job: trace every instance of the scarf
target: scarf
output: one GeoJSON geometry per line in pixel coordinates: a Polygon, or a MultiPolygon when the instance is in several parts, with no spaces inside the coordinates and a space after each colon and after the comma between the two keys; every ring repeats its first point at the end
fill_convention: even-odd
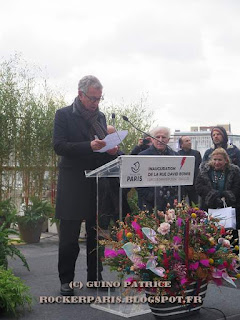
{"type": "Polygon", "coordinates": [[[218,190],[221,195],[224,190],[225,182],[226,178],[225,171],[217,171],[213,169],[211,172],[210,172],[213,184],[213,188],[216,190],[218,190]]]}
{"type": "Polygon", "coordinates": [[[99,139],[104,139],[107,134],[107,131],[103,126],[98,120],[99,115],[99,111],[98,107],[95,111],[90,111],[85,108],[81,102],[78,96],[74,99],[73,108],[74,112],[82,116],[85,121],[89,124],[90,128],[89,132],[90,134],[90,140],[94,140],[96,135],[99,139]]]}

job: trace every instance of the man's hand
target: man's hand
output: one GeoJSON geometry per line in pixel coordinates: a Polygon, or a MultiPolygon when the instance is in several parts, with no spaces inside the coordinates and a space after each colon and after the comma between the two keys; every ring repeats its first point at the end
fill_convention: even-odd
{"type": "Polygon", "coordinates": [[[111,155],[115,155],[117,152],[119,148],[117,147],[119,146],[117,146],[113,148],[108,150],[107,152],[106,150],[107,153],[111,155]]]}
{"type": "Polygon", "coordinates": [[[106,142],[102,140],[96,139],[92,141],[91,142],[90,144],[93,151],[102,149],[106,144],[106,142]]]}

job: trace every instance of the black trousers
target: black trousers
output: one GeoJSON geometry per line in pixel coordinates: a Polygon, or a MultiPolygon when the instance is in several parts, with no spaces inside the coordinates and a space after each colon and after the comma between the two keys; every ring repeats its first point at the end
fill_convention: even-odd
{"type": "MultiPolygon", "coordinates": [[[[80,232],[81,224],[83,220],[60,220],[59,250],[58,262],[58,266],[59,276],[61,284],[70,282],[74,280],[75,270],[75,266],[78,255],[80,250],[78,241],[80,232]]],[[[97,257],[96,220],[95,218],[85,219],[86,223],[87,243],[87,281],[102,280],[101,271],[103,270],[101,261],[99,256],[98,263],[98,273],[97,270],[97,257]]]]}

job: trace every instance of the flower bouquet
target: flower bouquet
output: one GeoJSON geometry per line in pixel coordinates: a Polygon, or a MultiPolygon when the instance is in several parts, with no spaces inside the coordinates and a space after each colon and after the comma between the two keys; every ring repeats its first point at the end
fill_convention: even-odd
{"type": "Polygon", "coordinates": [[[152,293],[159,296],[175,297],[180,295],[183,299],[177,301],[182,305],[186,304],[186,293],[190,285],[195,284],[193,293],[196,297],[201,291],[201,287],[205,285],[210,281],[214,281],[218,285],[222,285],[224,280],[236,287],[235,282],[240,276],[237,271],[238,262],[238,257],[236,253],[237,246],[233,247],[230,243],[230,231],[227,231],[218,224],[219,220],[213,217],[196,207],[194,208],[189,207],[184,201],[176,205],[174,209],[167,209],[165,213],[158,211],[156,215],[145,211],[140,212],[136,215],[127,215],[124,222],[119,222],[117,226],[113,227],[110,238],[101,241],[105,246],[104,263],[109,265],[111,270],[117,271],[126,282],[133,284],[136,288],[140,289],[144,288],[143,283],[148,283],[148,294],[152,293]],[[155,284],[160,281],[163,283],[170,283],[170,286],[159,286],[155,284]]]}

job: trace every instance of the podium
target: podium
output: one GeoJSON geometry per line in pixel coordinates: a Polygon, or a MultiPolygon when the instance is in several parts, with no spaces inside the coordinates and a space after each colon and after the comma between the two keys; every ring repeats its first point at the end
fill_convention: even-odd
{"type": "MultiPolygon", "coordinates": [[[[124,155],[92,171],[84,171],[87,178],[96,178],[97,192],[96,204],[97,212],[97,241],[99,237],[99,178],[119,178],[120,183],[119,194],[119,220],[122,221],[122,189],[125,188],[155,187],[155,194],[156,192],[156,187],[163,186],[172,186],[193,185],[195,158],[194,156],[160,156],[144,155],[138,156],[130,155],[124,155]]],[[[139,304],[135,305],[131,304],[110,304],[100,305],[92,303],[91,307],[115,314],[124,317],[131,317],[151,312],[147,304],[139,304]]],[[[108,295],[109,296],[113,295],[109,288],[108,295]]],[[[97,243],[97,253],[99,252],[97,243]]],[[[122,292],[119,293],[122,297],[122,292]]]]}

